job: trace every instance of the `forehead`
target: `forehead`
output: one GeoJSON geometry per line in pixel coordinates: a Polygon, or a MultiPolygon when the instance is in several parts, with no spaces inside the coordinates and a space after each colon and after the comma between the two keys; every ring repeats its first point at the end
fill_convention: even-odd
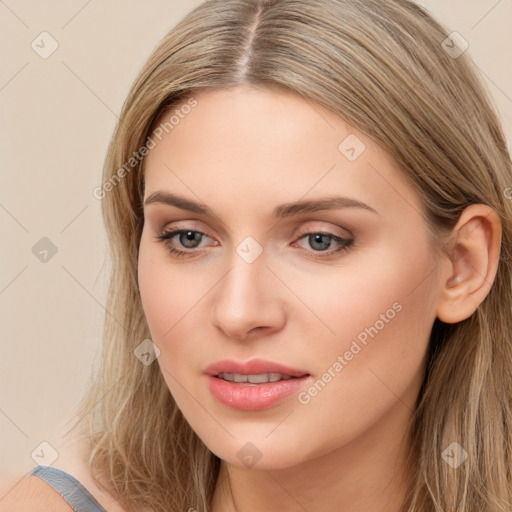
{"type": "Polygon", "coordinates": [[[173,192],[220,207],[228,199],[238,198],[245,211],[261,209],[263,200],[271,206],[303,198],[313,198],[339,194],[351,196],[368,203],[380,211],[420,209],[420,199],[402,174],[389,154],[367,136],[319,105],[287,91],[239,87],[234,89],[203,91],[194,95],[193,107],[180,110],[179,104],[160,118],[160,124],[164,129],[160,140],[154,138],[156,145],[145,158],[145,197],[158,190],[173,192]],[[174,114],[173,123],[168,122],[174,114]]]}

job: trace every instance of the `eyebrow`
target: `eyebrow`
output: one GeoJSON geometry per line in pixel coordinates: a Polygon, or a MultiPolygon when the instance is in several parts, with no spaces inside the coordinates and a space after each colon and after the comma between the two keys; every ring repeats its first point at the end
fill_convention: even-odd
{"type": "MultiPolygon", "coordinates": [[[[375,209],[364,203],[353,198],[336,196],[338,197],[330,197],[313,200],[305,200],[279,205],[273,211],[272,216],[278,218],[284,218],[301,214],[325,210],[350,207],[364,209],[380,215],[375,209]]],[[[159,203],[174,206],[198,214],[216,217],[213,211],[205,205],[200,204],[183,197],[163,191],[156,191],[148,196],[144,202],[144,205],[159,203]]]]}

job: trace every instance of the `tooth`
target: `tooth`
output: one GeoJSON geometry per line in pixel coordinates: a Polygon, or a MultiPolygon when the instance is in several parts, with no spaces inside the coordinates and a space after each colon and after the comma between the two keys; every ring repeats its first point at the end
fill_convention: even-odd
{"type": "Polygon", "coordinates": [[[260,374],[256,375],[248,375],[248,381],[251,383],[264,383],[269,382],[269,378],[268,374],[260,374]]]}
{"type": "Polygon", "coordinates": [[[283,375],[279,373],[273,372],[268,373],[248,375],[244,374],[230,373],[221,373],[217,376],[222,379],[230,382],[243,383],[250,383],[257,384],[271,382],[276,382],[280,380],[288,380],[293,377],[287,375],[283,375]]]}

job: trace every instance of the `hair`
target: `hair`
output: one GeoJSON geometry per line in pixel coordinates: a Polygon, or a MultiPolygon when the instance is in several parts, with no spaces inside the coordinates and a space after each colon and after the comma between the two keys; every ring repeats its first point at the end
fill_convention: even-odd
{"type": "Polygon", "coordinates": [[[157,364],[144,365],[133,355],[137,345],[151,337],[142,307],[137,278],[138,251],[143,224],[144,159],[131,160],[146,144],[161,116],[191,99],[196,92],[244,86],[291,92],[324,107],[386,149],[422,199],[424,220],[436,258],[446,251],[445,241],[465,208],[472,204],[486,204],[497,212],[502,223],[502,238],[496,278],[487,296],[470,317],[453,325],[435,319],[431,332],[423,381],[410,426],[410,482],[402,512],[460,511],[477,512],[510,512],[512,505],[512,359],[511,202],[506,193],[512,182],[512,163],[495,104],[467,51],[458,56],[444,50],[451,31],[434,19],[426,9],[408,0],[207,0],[187,14],[157,45],[132,85],[112,137],[105,160],[103,181],[111,184],[102,200],[102,213],[110,245],[111,268],[100,365],[95,369],[93,380],[77,411],[76,423],[89,443],[88,462],[91,474],[129,510],[182,511],[191,508],[209,512],[221,462],[196,435],[176,405],[157,364]],[[442,460],[441,453],[455,441],[468,452],[467,460],[455,470],[442,460]]]}

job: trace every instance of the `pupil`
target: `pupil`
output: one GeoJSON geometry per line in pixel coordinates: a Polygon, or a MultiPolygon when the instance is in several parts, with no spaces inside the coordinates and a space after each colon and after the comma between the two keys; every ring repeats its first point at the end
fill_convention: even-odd
{"type": "Polygon", "coordinates": [[[199,241],[202,235],[200,233],[192,231],[189,231],[181,233],[180,238],[180,243],[182,243],[185,247],[190,248],[195,248],[194,242],[199,241]],[[192,241],[192,245],[188,245],[190,241],[191,243],[192,241]]]}
{"type": "Polygon", "coordinates": [[[329,236],[327,235],[320,234],[316,234],[314,235],[310,235],[310,241],[313,248],[315,243],[319,243],[321,247],[315,247],[318,249],[327,249],[329,245],[331,240],[329,236]]]}

